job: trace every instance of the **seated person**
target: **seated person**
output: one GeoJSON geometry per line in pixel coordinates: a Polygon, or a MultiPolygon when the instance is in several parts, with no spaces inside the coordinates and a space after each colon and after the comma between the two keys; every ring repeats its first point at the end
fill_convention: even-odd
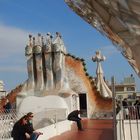
{"type": "Polygon", "coordinates": [[[81,114],[81,111],[79,110],[75,110],[73,111],[68,115],[67,119],[71,121],[75,121],[77,124],[78,130],[82,131],[83,130],[81,122],[81,117],[80,119],[79,114],[81,114]]]}
{"type": "Polygon", "coordinates": [[[26,117],[27,115],[27,121],[26,128],[27,132],[26,137],[31,140],[37,140],[40,134],[41,135],[43,134],[40,132],[35,131],[33,127],[32,120],[34,116],[32,112],[28,112],[30,113],[27,113],[26,117]]]}
{"type": "Polygon", "coordinates": [[[4,106],[3,106],[5,113],[10,113],[10,112],[12,108],[12,107],[10,102],[7,98],[4,106]]]}
{"type": "Polygon", "coordinates": [[[26,132],[26,127],[25,127],[27,123],[27,118],[26,120],[27,116],[26,115],[24,116],[15,123],[12,130],[11,135],[13,138],[13,140],[26,140],[26,136],[27,130],[26,132]]]}

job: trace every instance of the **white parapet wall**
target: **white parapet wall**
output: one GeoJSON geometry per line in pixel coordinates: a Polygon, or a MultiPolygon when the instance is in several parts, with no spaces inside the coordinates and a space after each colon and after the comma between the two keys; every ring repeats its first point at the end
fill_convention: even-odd
{"type": "MultiPolygon", "coordinates": [[[[117,123],[116,127],[117,133],[117,140],[140,140],[140,120],[138,119],[136,119],[136,118],[134,110],[135,111],[134,109],[133,112],[129,112],[129,116],[127,119],[125,115],[125,110],[122,108],[119,113],[118,113],[116,117],[117,123]]],[[[129,107],[131,110],[135,108],[133,107],[129,107]]]]}
{"type": "Polygon", "coordinates": [[[139,140],[140,138],[140,120],[120,120],[119,122],[118,120],[117,127],[117,140],[139,140]]]}
{"type": "Polygon", "coordinates": [[[43,133],[43,135],[40,135],[38,139],[39,140],[48,140],[52,137],[59,135],[67,131],[71,130],[71,122],[67,120],[63,121],[62,121],[51,125],[37,130],[35,130],[43,133]]]}

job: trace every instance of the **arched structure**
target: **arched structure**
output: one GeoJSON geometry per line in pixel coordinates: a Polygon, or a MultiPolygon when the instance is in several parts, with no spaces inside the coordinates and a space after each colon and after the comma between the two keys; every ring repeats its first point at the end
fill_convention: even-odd
{"type": "Polygon", "coordinates": [[[100,32],[104,35],[106,35],[112,42],[127,60],[129,63],[134,69],[139,76],[140,76],[140,48],[139,50],[140,42],[140,1],[136,0],[65,0],[65,1],[69,7],[73,10],[81,17],[87,22],[97,29],[100,32]]]}

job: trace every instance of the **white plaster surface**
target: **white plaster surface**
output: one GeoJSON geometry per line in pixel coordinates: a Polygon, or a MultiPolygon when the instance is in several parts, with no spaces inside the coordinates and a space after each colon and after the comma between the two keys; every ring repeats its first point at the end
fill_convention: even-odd
{"type": "Polygon", "coordinates": [[[64,99],[58,96],[53,95],[49,95],[49,96],[42,97],[30,96],[27,97],[23,99],[23,100],[19,106],[18,111],[19,109],[19,112],[25,113],[30,112],[37,113],[43,111],[45,110],[43,109],[49,109],[53,108],[51,109],[63,108],[68,109],[68,105],[66,103],[64,99]]]}
{"type": "Polygon", "coordinates": [[[43,133],[43,135],[40,135],[38,139],[39,140],[50,140],[48,139],[57,135],[59,135],[64,132],[69,131],[71,129],[71,125],[70,121],[66,120],[65,121],[59,122],[55,124],[53,124],[49,126],[36,130],[39,131],[43,133]]]}

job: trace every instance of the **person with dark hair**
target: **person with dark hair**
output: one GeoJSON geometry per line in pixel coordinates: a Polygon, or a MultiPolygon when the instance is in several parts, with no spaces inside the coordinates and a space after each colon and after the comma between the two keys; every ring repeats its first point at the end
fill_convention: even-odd
{"type": "Polygon", "coordinates": [[[75,121],[77,124],[78,130],[83,131],[83,130],[81,122],[81,117],[80,119],[79,114],[81,114],[81,111],[79,110],[75,110],[70,113],[69,114],[67,118],[67,119],[71,121],[75,121]]]}
{"type": "Polygon", "coordinates": [[[121,104],[119,100],[116,100],[116,114],[118,114],[120,112],[121,108],[121,104]]]}
{"type": "Polygon", "coordinates": [[[127,119],[129,118],[129,116],[128,103],[127,98],[124,98],[122,102],[123,110],[124,118],[127,119]]]}
{"type": "Polygon", "coordinates": [[[32,112],[31,112],[27,113],[26,117],[27,115],[27,120],[26,129],[27,133],[26,137],[30,138],[30,140],[37,140],[40,134],[41,136],[43,133],[35,131],[33,127],[33,125],[32,120],[34,116],[32,112]],[[28,136],[28,134],[29,134],[29,135],[28,136]]]}
{"type": "Polygon", "coordinates": [[[10,102],[7,98],[4,106],[3,106],[5,113],[10,113],[12,107],[10,102]]]}
{"type": "Polygon", "coordinates": [[[27,124],[27,116],[26,115],[24,116],[17,121],[14,125],[12,130],[11,135],[13,138],[13,140],[27,140],[26,135],[27,132],[26,129],[25,125],[27,124]]]}
{"type": "Polygon", "coordinates": [[[134,104],[136,112],[136,119],[140,119],[140,99],[137,99],[135,103],[134,104]]]}

